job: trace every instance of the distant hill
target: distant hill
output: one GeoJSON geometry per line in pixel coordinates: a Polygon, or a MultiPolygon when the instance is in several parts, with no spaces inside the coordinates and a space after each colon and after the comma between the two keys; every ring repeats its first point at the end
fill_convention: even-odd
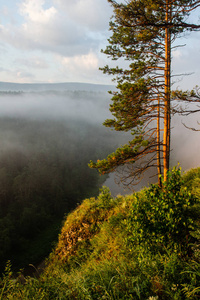
{"type": "Polygon", "coordinates": [[[115,87],[111,85],[102,85],[98,84],[82,83],[73,82],[59,83],[16,83],[4,82],[0,82],[0,91],[26,91],[30,92],[35,91],[60,91],[69,90],[74,91],[72,90],[91,91],[97,91],[95,92],[102,91],[106,91],[111,90],[115,87]]]}

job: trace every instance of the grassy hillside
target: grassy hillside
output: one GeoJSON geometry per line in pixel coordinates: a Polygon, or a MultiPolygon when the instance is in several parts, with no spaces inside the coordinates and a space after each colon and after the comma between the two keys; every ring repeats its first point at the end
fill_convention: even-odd
{"type": "Polygon", "coordinates": [[[87,199],[74,211],[67,216],[62,228],[57,245],[46,262],[46,268],[38,278],[20,276],[14,279],[9,262],[0,283],[1,288],[0,299],[146,299],[199,299],[200,295],[200,190],[200,169],[193,169],[182,176],[179,169],[173,169],[169,175],[168,185],[164,185],[162,190],[156,185],[129,196],[124,197],[120,196],[113,198],[107,188],[102,189],[97,199],[93,198],[87,199]]]}

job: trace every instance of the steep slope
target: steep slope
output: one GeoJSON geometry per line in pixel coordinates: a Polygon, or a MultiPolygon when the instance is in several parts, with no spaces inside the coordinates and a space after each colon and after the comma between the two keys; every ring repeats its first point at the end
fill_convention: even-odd
{"type": "Polygon", "coordinates": [[[0,299],[153,299],[198,299],[200,292],[199,282],[200,278],[200,250],[199,246],[200,236],[200,226],[199,222],[200,210],[200,202],[198,196],[198,187],[195,182],[199,181],[200,169],[192,170],[182,178],[179,169],[173,169],[169,176],[168,184],[161,190],[156,185],[137,193],[124,197],[120,196],[113,198],[107,188],[103,188],[98,198],[86,199],[77,209],[67,216],[60,234],[58,243],[47,261],[45,270],[39,279],[27,278],[21,283],[19,279],[13,280],[9,264],[1,283],[2,290],[0,299]],[[190,187],[186,188],[187,182],[190,182],[190,187]]]}

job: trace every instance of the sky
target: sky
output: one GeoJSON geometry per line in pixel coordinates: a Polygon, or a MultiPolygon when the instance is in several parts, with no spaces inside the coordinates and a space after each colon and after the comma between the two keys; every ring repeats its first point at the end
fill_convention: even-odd
{"type": "MultiPolygon", "coordinates": [[[[0,81],[24,83],[40,83],[47,82],[51,83],[64,82],[81,82],[105,84],[112,84],[111,77],[102,73],[98,68],[110,63],[110,61],[100,50],[105,48],[108,43],[107,40],[111,34],[109,31],[109,21],[112,14],[112,9],[106,0],[14,0],[2,0],[0,4],[0,81]]],[[[192,88],[194,86],[200,84],[200,33],[196,32],[186,36],[178,41],[182,44],[186,44],[186,47],[174,49],[173,54],[173,65],[172,67],[174,74],[192,74],[188,76],[174,77],[176,87],[192,88]]],[[[200,15],[200,11],[196,12],[196,20],[200,15]]]]}

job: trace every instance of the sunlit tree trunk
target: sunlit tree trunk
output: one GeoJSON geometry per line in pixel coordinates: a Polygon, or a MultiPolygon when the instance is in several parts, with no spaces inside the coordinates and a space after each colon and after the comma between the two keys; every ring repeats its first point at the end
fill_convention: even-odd
{"type": "Polygon", "coordinates": [[[162,183],[161,182],[161,176],[162,172],[161,169],[161,165],[160,148],[160,99],[158,96],[158,100],[157,115],[157,163],[158,179],[158,183],[161,188],[162,183]]]}
{"type": "MultiPolygon", "coordinates": [[[[170,27],[166,25],[165,32],[165,83],[164,104],[164,123],[163,144],[163,155],[164,177],[164,181],[168,180],[167,179],[167,171],[169,170],[170,150],[170,93],[171,85],[170,87],[171,69],[171,40],[170,27]]],[[[171,17],[171,8],[168,0],[166,2],[166,20],[165,18],[167,25],[170,21],[171,17]]]]}

